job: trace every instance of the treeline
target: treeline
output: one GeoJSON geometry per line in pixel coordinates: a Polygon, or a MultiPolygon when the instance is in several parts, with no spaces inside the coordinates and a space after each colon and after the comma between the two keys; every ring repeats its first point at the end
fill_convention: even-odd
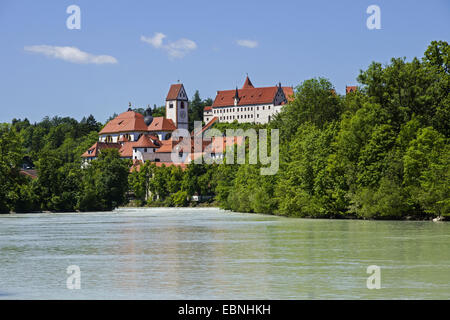
{"type": "MultiPolygon", "coordinates": [[[[121,160],[117,150],[111,150],[103,151],[98,159],[92,162],[90,166],[82,167],[81,155],[98,140],[98,133],[104,125],[91,115],[79,121],[69,117],[44,118],[41,122],[31,124],[28,120],[13,119],[10,124],[0,124],[0,213],[17,212],[50,211],[81,211],[110,210],[128,202],[128,178],[131,161],[121,160]],[[38,179],[33,179],[20,172],[22,168],[31,168],[37,171],[38,179]]],[[[201,100],[197,90],[192,101],[195,112],[190,120],[201,120],[198,115],[201,108],[211,100],[201,100]]],[[[154,109],[154,116],[164,116],[164,107],[154,109]]],[[[146,111],[138,108],[137,113],[146,111]]]]}
{"type": "Polygon", "coordinates": [[[295,100],[287,105],[268,127],[280,129],[280,167],[277,175],[271,176],[260,176],[258,166],[247,165],[231,168],[219,182],[216,189],[216,198],[223,208],[237,211],[271,213],[288,216],[311,217],[349,217],[387,219],[422,218],[450,215],[450,152],[449,141],[450,107],[449,46],[445,41],[431,43],[423,58],[407,62],[403,59],[394,59],[386,66],[373,62],[366,71],[360,71],[358,91],[342,97],[335,94],[332,84],[325,79],[312,79],[304,82],[296,88],[295,100]]]}
{"type": "Polygon", "coordinates": [[[92,115],[78,122],[76,119],[55,117],[51,119],[47,118],[38,123],[32,124],[26,119],[22,121],[14,119],[11,124],[0,124],[0,212],[64,211],[85,210],[109,210],[126,202],[125,193],[128,187],[127,180],[129,164],[120,159],[116,150],[101,153],[98,161],[93,162],[92,166],[82,169],[81,155],[98,139],[98,132],[103,126],[95,120],[92,115]],[[35,179],[20,173],[21,167],[34,168],[37,172],[39,178],[35,179]]]}

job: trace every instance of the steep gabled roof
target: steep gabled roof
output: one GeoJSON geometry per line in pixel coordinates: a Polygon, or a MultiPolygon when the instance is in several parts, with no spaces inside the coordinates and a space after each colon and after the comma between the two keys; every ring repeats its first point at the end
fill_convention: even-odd
{"type": "Polygon", "coordinates": [[[183,86],[182,84],[172,84],[170,87],[168,94],[166,98],[166,101],[171,100],[176,100],[183,86]]]}
{"type": "Polygon", "coordinates": [[[282,87],[282,89],[288,102],[290,102],[294,100],[294,91],[292,87],[282,87]]]}
{"type": "Polygon", "coordinates": [[[242,89],[250,88],[254,88],[254,87],[248,76],[247,76],[243,86],[242,89]]]}
{"type": "Polygon", "coordinates": [[[168,119],[164,117],[155,117],[152,122],[148,127],[146,130],[151,131],[169,131],[169,132],[173,131],[177,129],[175,125],[171,119],[168,119]]]}
{"type": "Polygon", "coordinates": [[[144,121],[144,117],[142,114],[132,111],[129,111],[122,113],[112,120],[108,122],[105,126],[99,133],[100,134],[117,133],[122,132],[143,131],[147,131],[147,127],[144,121]]]}
{"type": "Polygon", "coordinates": [[[357,90],[357,86],[346,86],[346,94],[348,94],[352,92],[355,92],[357,90]]]}

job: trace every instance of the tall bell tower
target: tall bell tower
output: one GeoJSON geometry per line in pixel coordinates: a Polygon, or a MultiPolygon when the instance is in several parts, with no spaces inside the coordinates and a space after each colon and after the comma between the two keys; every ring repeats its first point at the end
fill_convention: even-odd
{"type": "Polygon", "coordinates": [[[189,101],[185,90],[183,84],[180,83],[171,85],[168,94],[166,98],[166,118],[172,120],[177,128],[184,129],[188,129],[188,119],[189,101]]]}

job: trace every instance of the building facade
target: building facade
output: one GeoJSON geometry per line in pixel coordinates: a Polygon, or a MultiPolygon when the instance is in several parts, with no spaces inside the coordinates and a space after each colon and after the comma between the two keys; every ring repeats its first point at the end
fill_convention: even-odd
{"type": "Polygon", "coordinates": [[[292,100],[294,92],[292,87],[282,87],[280,82],[278,86],[268,87],[254,87],[248,76],[247,76],[241,89],[218,91],[212,107],[204,107],[203,121],[207,124],[213,117],[217,117],[219,122],[225,122],[230,123],[236,121],[239,123],[248,123],[263,124],[268,122],[272,119],[274,115],[281,111],[282,106],[292,100]]]}

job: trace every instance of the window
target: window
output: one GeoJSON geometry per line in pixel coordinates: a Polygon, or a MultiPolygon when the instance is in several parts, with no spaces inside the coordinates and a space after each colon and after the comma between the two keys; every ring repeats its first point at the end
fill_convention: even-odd
{"type": "Polygon", "coordinates": [[[257,118],[259,118],[259,114],[257,114],[257,118]]]}
{"type": "Polygon", "coordinates": [[[155,158],[155,162],[160,162],[160,159],[159,158],[155,158]]]}
{"type": "Polygon", "coordinates": [[[107,143],[111,143],[112,141],[112,137],[111,136],[107,136],[105,140],[107,143]]]}
{"type": "Polygon", "coordinates": [[[144,152],[146,153],[147,152],[147,148],[144,148],[144,152]]]}
{"type": "Polygon", "coordinates": [[[184,102],[182,101],[181,100],[180,105],[181,109],[184,109],[184,102]]]}
{"type": "Polygon", "coordinates": [[[263,111],[265,108],[265,106],[263,106],[262,109],[263,111]]]}
{"type": "Polygon", "coordinates": [[[173,108],[173,103],[170,103],[169,106],[169,108],[173,108]]]}
{"type": "Polygon", "coordinates": [[[180,151],[178,154],[180,158],[183,156],[183,151],[180,151]]]}
{"type": "Polygon", "coordinates": [[[259,107],[257,107],[257,111],[259,111],[259,107]]]}

